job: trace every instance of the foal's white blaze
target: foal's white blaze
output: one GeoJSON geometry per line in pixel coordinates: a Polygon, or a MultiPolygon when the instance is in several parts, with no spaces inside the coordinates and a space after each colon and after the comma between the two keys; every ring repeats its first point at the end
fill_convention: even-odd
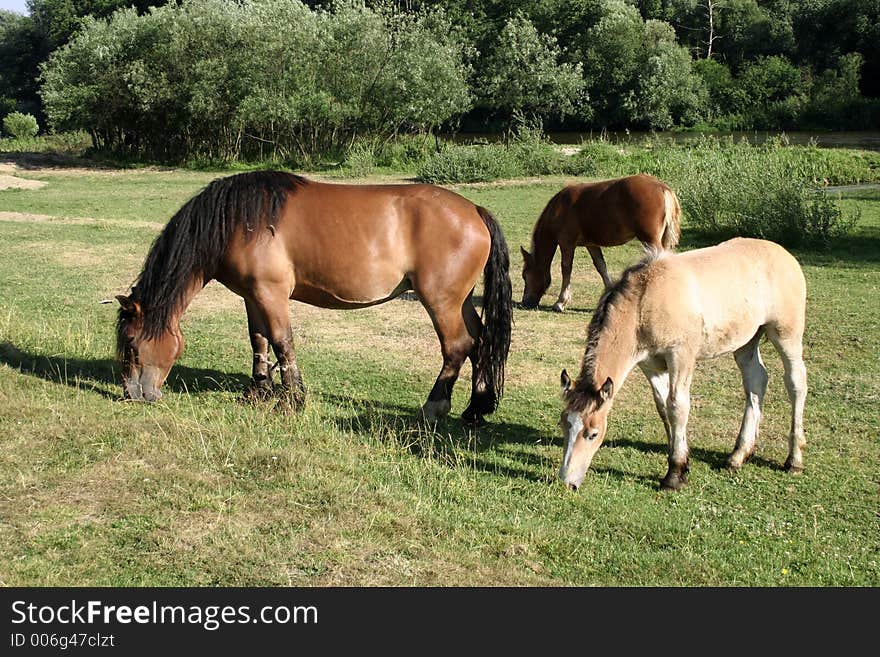
{"type": "Polygon", "coordinates": [[[567,420],[569,427],[567,446],[562,464],[558,475],[560,480],[565,481],[568,474],[569,466],[574,446],[578,437],[584,428],[583,421],[580,414],[576,412],[569,412],[567,415],[567,420]]]}

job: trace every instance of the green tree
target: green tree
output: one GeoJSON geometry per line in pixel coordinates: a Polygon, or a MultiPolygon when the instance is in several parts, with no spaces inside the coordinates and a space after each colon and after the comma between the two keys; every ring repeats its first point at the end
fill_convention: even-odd
{"type": "Polygon", "coordinates": [[[560,117],[573,114],[580,108],[584,86],[581,65],[561,62],[562,53],[554,37],[539,33],[529,19],[518,13],[506,22],[484,63],[484,70],[479,78],[478,89],[483,104],[509,118],[518,110],[531,117],[547,117],[554,114],[560,117]]]}

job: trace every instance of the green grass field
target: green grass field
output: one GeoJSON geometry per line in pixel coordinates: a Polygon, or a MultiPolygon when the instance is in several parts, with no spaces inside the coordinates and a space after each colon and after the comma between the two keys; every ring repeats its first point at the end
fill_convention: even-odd
{"type": "MultiPolygon", "coordinates": [[[[440,367],[439,343],[419,302],[398,300],[370,309],[342,312],[290,304],[298,357],[311,397],[304,413],[291,417],[239,402],[251,370],[243,301],[215,283],[201,293],[184,317],[185,354],[172,371],[163,400],[155,405],[124,403],[113,359],[116,305],[98,303],[128,290],[157,231],[181,204],[219,173],[159,170],[17,168],[13,175],[49,183],[41,189],[0,190],[0,584],[24,586],[379,585],[880,586],[880,377],[880,193],[864,193],[841,202],[862,212],[856,231],[829,252],[796,252],[808,279],[806,354],[808,375],[806,472],[795,478],[784,473],[789,412],[778,356],[766,342],[763,351],[771,377],[757,454],[737,475],[721,469],[739,428],[743,403],[738,371],[731,356],[701,364],[695,378],[689,431],[691,482],[681,493],[660,493],[658,483],[666,469],[665,436],[643,377],[635,371],[618,395],[606,439],[579,493],[567,492],[555,478],[561,457],[559,370],[578,371],[589,320],[602,285],[585,251],[576,256],[573,303],[563,316],[547,312],[558,291],[558,264],[542,311],[516,311],[505,398],[487,428],[464,430],[457,418],[470,396],[467,364],[454,393],[452,417],[429,432],[414,421],[440,367]]],[[[533,222],[563,178],[518,185],[461,186],[457,191],[491,210],[502,224],[510,247],[515,299],[521,296],[519,245],[527,245],[533,222]]],[[[640,257],[638,244],[605,250],[614,274],[640,257]]],[[[682,249],[705,244],[684,225],[682,249]]]]}

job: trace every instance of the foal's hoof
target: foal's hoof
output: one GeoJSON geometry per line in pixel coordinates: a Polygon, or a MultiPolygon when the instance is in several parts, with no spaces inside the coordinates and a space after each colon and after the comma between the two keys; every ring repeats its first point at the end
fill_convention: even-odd
{"type": "Polygon", "coordinates": [[[753,451],[748,454],[743,456],[738,455],[735,453],[730,455],[727,460],[725,466],[728,471],[733,472],[738,472],[744,463],[750,460],[754,453],[753,451]]]}
{"type": "Polygon", "coordinates": [[[661,490],[668,490],[677,491],[687,484],[687,475],[683,473],[674,472],[676,473],[669,472],[661,481],[660,486],[661,490]]]}
{"type": "Polygon", "coordinates": [[[558,302],[553,305],[552,310],[554,312],[560,313],[564,312],[565,307],[559,303],[558,302]]]}
{"type": "Polygon", "coordinates": [[[790,474],[795,475],[800,474],[804,471],[804,467],[802,463],[794,463],[790,458],[785,461],[785,470],[790,474]]]}

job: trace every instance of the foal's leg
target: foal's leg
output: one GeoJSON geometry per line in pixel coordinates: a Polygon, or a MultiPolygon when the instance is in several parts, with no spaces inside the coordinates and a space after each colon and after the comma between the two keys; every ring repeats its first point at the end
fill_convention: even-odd
{"type": "Polygon", "coordinates": [[[562,287],[557,301],[552,309],[557,312],[563,312],[568,303],[570,303],[572,297],[571,288],[571,276],[572,272],[575,247],[572,245],[560,245],[562,280],[562,287]]]}
{"type": "Polygon", "coordinates": [[[451,398],[453,387],[458,377],[462,364],[475,348],[476,342],[467,329],[462,310],[464,304],[432,303],[423,294],[419,293],[431,318],[440,341],[443,360],[443,366],[427,399],[420,412],[422,418],[431,422],[448,414],[451,409],[451,398]]]}
{"type": "Polygon", "coordinates": [[[668,470],[661,482],[661,489],[678,490],[687,483],[689,452],[686,437],[686,430],[690,407],[690,388],[696,359],[690,354],[679,354],[667,358],[670,387],[666,405],[666,414],[670,425],[668,459],[668,470]]]}
{"type": "Polygon", "coordinates": [[[473,347],[468,355],[472,368],[472,389],[471,398],[468,406],[462,414],[462,418],[468,425],[479,426],[484,423],[484,415],[493,413],[496,401],[496,391],[487,387],[484,374],[480,369],[478,363],[480,340],[482,329],[482,323],[472,301],[472,297],[470,295],[463,304],[462,313],[467,330],[474,341],[473,347]]]}
{"type": "Polygon", "coordinates": [[[253,302],[246,300],[245,302],[247,313],[249,334],[253,353],[252,378],[250,386],[245,395],[246,399],[257,401],[262,401],[271,395],[273,386],[268,357],[269,349],[268,331],[263,320],[262,314],[258,311],[253,302]]]}
{"type": "Polygon", "coordinates": [[[611,286],[612,282],[607,273],[607,268],[601,249],[596,246],[588,246],[587,248],[595,267],[602,278],[606,289],[611,286]]]}
{"type": "Polygon", "coordinates": [[[305,402],[306,392],[299,369],[296,362],[291,329],[288,313],[289,300],[287,290],[281,288],[262,291],[255,296],[255,309],[262,314],[269,340],[277,359],[275,367],[280,372],[282,398],[295,411],[301,410],[305,402]]]}
{"type": "Polygon", "coordinates": [[[807,383],[806,370],[802,355],[802,330],[790,331],[783,335],[780,331],[768,327],[767,332],[768,337],[779,353],[783,362],[785,384],[792,407],[790,436],[789,437],[789,454],[785,464],[786,470],[792,474],[802,472],[804,468],[802,451],[806,444],[803,422],[804,405],[807,392],[807,383]]]}
{"type": "Polygon", "coordinates": [[[735,360],[741,372],[746,401],[744,413],[740,429],[734,450],[727,461],[727,467],[733,470],[739,469],[753,454],[758,433],[763,401],[769,378],[759,351],[759,343],[764,331],[760,329],[755,336],[749,342],[734,353],[735,360]]]}

